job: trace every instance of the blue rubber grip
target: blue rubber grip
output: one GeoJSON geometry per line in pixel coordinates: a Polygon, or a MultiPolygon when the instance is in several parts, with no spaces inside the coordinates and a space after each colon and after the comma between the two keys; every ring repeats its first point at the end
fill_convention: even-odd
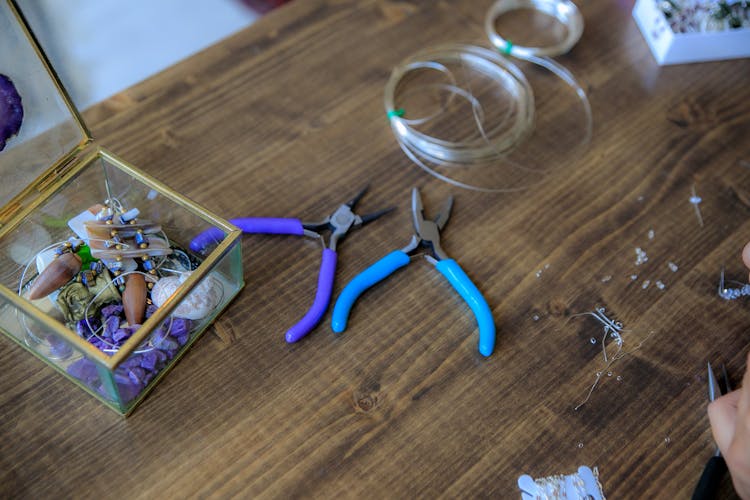
{"type": "Polygon", "coordinates": [[[346,328],[348,317],[351,309],[359,296],[365,291],[390,275],[397,270],[409,264],[411,258],[401,250],[397,250],[390,253],[357,275],[352,281],[347,284],[339,296],[335,304],[332,317],[332,330],[337,333],[343,332],[346,328]]]}
{"type": "Polygon", "coordinates": [[[479,343],[478,348],[480,353],[484,356],[490,356],[494,350],[496,330],[491,310],[486,301],[481,293],[471,280],[461,268],[455,260],[451,259],[437,261],[436,267],[447,279],[472,310],[477,320],[479,331],[479,343]]]}

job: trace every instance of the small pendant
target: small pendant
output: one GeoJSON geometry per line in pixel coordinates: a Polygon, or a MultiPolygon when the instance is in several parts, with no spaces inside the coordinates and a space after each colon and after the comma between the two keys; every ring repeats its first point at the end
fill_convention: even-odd
{"type": "Polygon", "coordinates": [[[29,292],[28,299],[35,300],[44,297],[57,290],[74,278],[80,272],[82,265],[82,260],[76,253],[64,253],[50,263],[40,274],[36,279],[29,292]]]}

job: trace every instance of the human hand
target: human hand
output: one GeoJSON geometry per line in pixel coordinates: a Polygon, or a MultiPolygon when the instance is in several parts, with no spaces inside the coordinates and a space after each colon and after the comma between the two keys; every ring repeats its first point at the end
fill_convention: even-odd
{"type": "Polygon", "coordinates": [[[743,261],[746,266],[746,267],[750,268],[750,242],[748,243],[747,243],[743,249],[742,253],[742,257],[743,261]]]}
{"type": "MultiPolygon", "coordinates": [[[[746,371],[740,388],[716,399],[708,407],[708,413],[714,438],[725,460],[731,475],[736,492],[743,500],[750,500],[750,369],[746,371]]],[[[743,249],[743,259],[748,248],[743,249]]],[[[750,352],[747,359],[750,364],[750,352]]]]}

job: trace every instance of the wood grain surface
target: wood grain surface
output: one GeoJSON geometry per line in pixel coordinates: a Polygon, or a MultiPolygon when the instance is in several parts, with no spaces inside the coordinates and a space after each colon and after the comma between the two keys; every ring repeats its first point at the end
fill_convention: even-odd
{"type": "MultiPolygon", "coordinates": [[[[443,233],[443,247],[480,286],[493,310],[498,332],[495,354],[486,359],[477,354],[477,326],[470,310],[435,269],[421,258],[360,298],[344,334],[331,333],[330,316],[303,341],[287,346],[282,335],[312,304],[320,256],[319,243],[290,237],[248,236],[242,240],[246,289],[129,418],[122,419],[7,339],[0,340],[0,497],[29,498],[62,497],[472,497],[519,498],[518,475],[538,477],[574,472],[580,465],[596,466],[607,498],[688,498],[714,448],[706,412],[706,362],[725,363],[736,385],[743,374],[748,343],[748,299],[728,302],[716,296],[720,268],[732,279],[747,282],[739,251],[750,238],[750,59],[658,68],[631,16],[632,0],[579,0],[585,23],[584,35],[572,52],[557,59],[583,82],[594,113],[594,134],[588,153],[573,165],[551,173],[543,186],[513,194],[479,194],[454,188],[422,172],[403,155],[389,129],[382,105],[383,88],[393,66],[418,49],[446,42],[467,41],[488,45],[481,26],[489,1],[297,0],[261,19],[250,28],[87,111],[85,117],[99,143],[221,216],[269,216],[320,219],[369,181],[372,188],[360,204],[363,212],[395,204],[397,211],[353,233],[341,243],[334,297],[363,267],[408,242],[411,232],[409,190],[419,185],[429,214],[449,193],[455,195],[453,214],[443,233]],[[584,314],[601,305],[623,322],[625,356],[605,372],[587,404],[575,411],[603,366],[600,323],[584,314]],[[693,186],[702,199],[702,228],[689,201],[693,186]],[[636,247],[646,251],[649,261],[636,267],[636,247]]],[[[723,495],[734,494],[726,477],[723,495]]]]}

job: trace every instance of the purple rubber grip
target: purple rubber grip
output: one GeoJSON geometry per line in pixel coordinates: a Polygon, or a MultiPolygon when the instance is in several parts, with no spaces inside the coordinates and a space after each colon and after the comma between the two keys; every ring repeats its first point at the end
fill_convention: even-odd
{"type": "Polygon", "coordinates": [[[331,298],[336,268],[337,258],[336,251],[326,248],[322,251],[322,258],[316,294],[313,304],[303,318],[286,332],[285,338],[288,343],[293,343],[299,340],[309,333],[321,320],[327,309],[331,298]]]}
{"type": "MultiPolygon", "coordinates": [[[[297,219],[283,218],[236,218],[229,221],[247,234],[278,234],[295,235],[300,236],[304,235],[304,229],[301,221],[297,219]]],[[[224,232],[217,228],[211,228],[197,235],[190,243],[190,249],[194,251],[199,251],[210,245],[221,241],[224,237],[224,232]]]]}

